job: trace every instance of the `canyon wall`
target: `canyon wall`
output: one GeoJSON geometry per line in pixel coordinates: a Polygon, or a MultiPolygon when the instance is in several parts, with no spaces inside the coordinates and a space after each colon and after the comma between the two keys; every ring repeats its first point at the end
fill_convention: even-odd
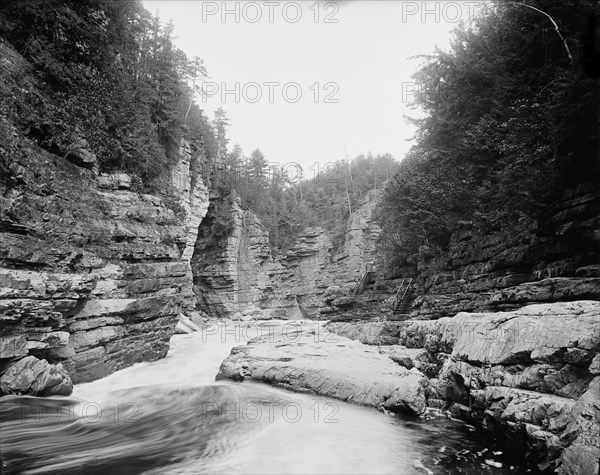
{"type": "Polygon", "coordinates": [[[420,252],[418,269],[407,269],[403,277],[413,278],[416,296],[406,315],[396,316],[390,311],[390,298],[401,279],[380,280],[344,307],[326,306],[319,311],[332,320],[325,326],[329,331],[378,347],[380,352],[407,369],[416,369],[428,376],[427,405],[447,410],[451,415],[499,436],[506,445],[506,449],[536,468],[550,473],[575,474],[597,474],[600,464],[600,344],[600,185],[589,182],[565,191],[543,221],[525,223],[509,231],[477,235],[467,229],[454,235],[448,251],[439,256],[423,245],[420,252]]]}
{"type": "Polygon", "coordinates": [[[373,216],[380,194],[380,190],[370,190],[362,200],[358,209],[353,212],[348,219],[346,228],[343,252],[334,257],[336,273],[344,278],[346,283],[355,283],[367,266],[375,266],[377,258],[376,247],[377,241],[382,231],[375,221],[373,216]]]}
{"type": "Polygon", "coordinates": [[[208,192],[200,178],[192,185],[190,166],[192,157],[185,141],[180,150],[179,161],[172,174],[171,193],[158,196],[136,192],[130,176],[125,174],[97,175],[94,154],[84,146],[75,152],[82,160],[65,159],[45,151],[21,135],[6,121],[1,122],[3,177],[0,183],[0,374],[0,390],[4,393],[69,394],[71,382],[90,381],[137,362],[154,360],[166,356],[179,313],[192,312],[195,307],[190,260],[199,224],[208,208],[208,192]]]}
{"type": "Polygon", "coordinates": [[[270,284],[262,294],[258,303],[261,308],[269,310],[275,316],[286,318],[313,318],[319,306],[321,296],[334,278],[330,268],[332,245],[330,240],[320,227],[309,227],[302,230],[295,243],[281,258],[277,259],[269,274],[270,284]]]}
{"type": "Polygon", "coordinates": [[[307,228],[300,233],[295,244],[285,255],[271,259],[267,234],[251,211],[241,209],[238,203],[214,206],[220,220],[231,219],[234,224],[222,239],[213,239],[218,234],[207,219],[204,241],[216,243],[198,247],[197,293],[204,302],[203,311],[217,317],[259,313],[286,318],[317,318],[337,320],[420,319],[435,319],[465,311],[491,311],[514,310],[528,304],[600,298],[600,190],[597,184],[587,183],[566,191],[543,221],[526,223],[508,233],[491,233],[482,237],[466,229],[454,235],[448,251],[437,257],[425,245],[421,249],[418,268],[406,270],[404,275],[386,279],[377,272],[376,242],[381,231],[373,219],[373,212],[377,204],[378,192],[371,191],[348,220],[343,250],[333,256],[331,243],[321,228],[307,228]],[[395,316],[391,309],[394,296],[403,277],[413,278],[414,296],[406,312],[395,316]],[[372,281],[360,295],[353,295],[356,284],[368,265],[373,265],[374,273],[372,281]]]}
{"type": "Polygon", "coordinates": [[[593,299],[600,300],[600,185],[598,181],[591,181],[567,190],[557,201],[545,219],[535,222],[524,222],[514,229],[480,236],[467,229],[454,235],[448,251],[433,259],[428,248],[422,248],[419,267],[409,275],[416,277],[416,289],[419,296],[413,303],[411,317],[429,319],[453,315],[460,311],[511,310],[533,303],[593,299]]]}
{"type": "Polygon", "coordinates": [[[343,250],[334,256],[332,242],[321,227],[308,227],[302,230],[291,247],[284,255],[273,258],[270,250],[268,234],[252,211],[242,208],[235,197],[214,197],[205,220],[201,224],[192,264],[194,269],[196,294],[198,295],[200,309],[209,315],[217,318],[232,317],[283,318],[287,319],[324,317],[327,312],[337,312],[337,307],[329,305],[334,301],[343,307],[351,301],[349,297],[359,277],[376,259],[375,244],[381,229],[373,222],[372,215],[379,195],[374,190],[366,196],[360,206],[348,219],[343,250]]]}
{"type": "Polygon", "coordinates": [[[235,196],[221,197],[213,196],[206,217],[200,225],[192,261],[194,272],[194,287],[198,300],[199,308],[210,316],[219,318],[230,317],[254,307],[261,293],[269,284],[268,272],[272,265],[272,261],[267,232],[263,228],[257,217],[249,210],[241,208],[239,200],[235,196]]]}
{"type": "Polygon", "coordinates": [[[524,221],[515,229],[491,231],[485,235],[477,234],[465,224],[464,229],[454,234],[447,250],[441,253],[424,245],[420,249],[417,268],[406,268],[402,275],[391,278],[381,278],[345,307],[338,309],[324,306],[320,312],[334,320],[394,319],[434,319],[454,315],[459,312],[508,311],[530,304],[561,301],[600,300],[600,181],[590,181],[566,190],[555,202],[545,217],[537,222],[524,221]],[[406,312],[395,316],[391,310],[391,300],[403,278],[412,278],[414,295],[406,312]]]}
{"type": "Polygon", "coordinates": [[[234,196],[213,198],[206,218],[201,224],[192,263],[195,277],[194,283],[200,309],[212,317],[223,318],[239,318],[252,315],[281,318],[303,318],[315,312],[318,305],[315,295],[319,293],[318,289],[328,286],[326,278],[322,271],[330,261],[331,243],[321,228],[305,228],[287,254],[277,259],[272,258],[268,234],[254,213],[241,207],[239,199],[234,196]]]}

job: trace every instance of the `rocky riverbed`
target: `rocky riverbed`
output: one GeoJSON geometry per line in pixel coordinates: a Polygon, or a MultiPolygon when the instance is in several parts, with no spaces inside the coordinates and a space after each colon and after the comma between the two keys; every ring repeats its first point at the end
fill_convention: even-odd
{"type": "Polygon", "coordinates": [[[250,380],[260,381],[296,391],[309,392],[380,409],[419,415],[425,411],[426,404],[425,397],[426,377],[416,369],[411,370],[401,367],[372,347],[364,345],[359,342],[324,331],[320,325],[313,323],[298,324],[274,323],[269,332],[251,340],[248,345],[235,347],[229,357],[222,363],[217,379],[229,378],[237,381],[250,380]]]}
{"type": "Polygon", "coordinates": [[[598,474],[600,454],[600,303],[592,300],[527,306],[514,312],[482,313],[464,313],[434,321],[342,323],[291,325],[257,336],[246,345],[233,348],[231,355],[222,363],[218,378],[259,381],[297,391],[314,393],[395,412],[422,414],[427,406],[449,410],[452,415],[498,437],[535,469],[553,471],[563,474],[598,474]]]}

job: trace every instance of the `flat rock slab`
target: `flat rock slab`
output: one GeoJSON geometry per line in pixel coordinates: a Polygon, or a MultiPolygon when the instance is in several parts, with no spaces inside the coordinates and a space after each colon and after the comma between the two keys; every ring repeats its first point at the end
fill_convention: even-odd
{"type": "Polygon", "coordinates": [[[315,323],[291,327],[289,323],[272,325],[270,333],[251,340],[247,345],[233,348],[230,356],[223,361],[216,379],[249,380],[260,381],[299,392],[309,392],[353,403],[410,414],[422,414],[426,405],[425,392],[427,381],[424,375],[415,369],[409,370],[398,365],[386,356],[379,353],[378,349],[344,337],[330,333],[315,323]]]}
{"type": "Polygon", "coordinates": [[[341,336],[356,340],[368,345],[394,345],[398,343],[398,329],[401,324],[386,322],[342,322],[330,321],[325,325],[326,329],[341,336]]]}

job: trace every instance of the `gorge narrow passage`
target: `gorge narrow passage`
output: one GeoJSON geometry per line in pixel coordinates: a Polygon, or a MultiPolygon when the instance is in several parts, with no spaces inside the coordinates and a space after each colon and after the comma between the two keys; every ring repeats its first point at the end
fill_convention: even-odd
{"type": "Polygon", "coordinates": [[[242,344],[264,323],[252,322],[253,330],[239,323],[221,324],[201,333],[173,336],[168,357],[155,362],[138,364],[97,381],[76,385],[72,398],[4,397],[1,401],[3,431],[1,455],[4,464],[3,473],[208,473],[397,473],[517,473],[507,468],[497,468],[484,462],[501,461],[464,424],[446,420],[432,420],[384,415],[373,409],[307,394],[298,394],[257,383],[214,382],[220,363],[234,346],[242,344]]]}

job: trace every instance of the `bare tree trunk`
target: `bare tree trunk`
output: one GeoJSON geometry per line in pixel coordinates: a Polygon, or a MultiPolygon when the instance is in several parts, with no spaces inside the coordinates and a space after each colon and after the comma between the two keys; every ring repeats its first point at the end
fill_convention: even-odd
{"type": "Polygon", "coordinates": [[[190,98],[190,99],[186,113],[184,119],[184,125],[188,124],[187,123],[187,119],[193,103],[195,87],[196,83],[196,72],[194,72],[194,75],[192,87],[192,92],[190,98]]]}
{"type": "Polygon", "coordinates": [[[351,203],[350,201],[348,185],[346,184],[347,201],[348,203],[349,215],[353,214],[352,213],[351,203]]]}
{"type": "Polygon", "coordinates": [[[346,144],[344,145],[345,149],[345,152],[346,160],[348,167],[349,174],[351,186],[353,191],[353,194],[355,194],[355,189],[352,176],[351,167],[350,163],[348,159],[348,155],[347,151],[346,144]]]}

